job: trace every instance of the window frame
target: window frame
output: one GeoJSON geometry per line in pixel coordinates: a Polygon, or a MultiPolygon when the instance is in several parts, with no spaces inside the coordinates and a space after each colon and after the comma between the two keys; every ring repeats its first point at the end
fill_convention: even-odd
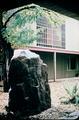
{"type": "Polygon", "coordinates": [[[75,56],[69,56],[67,60],[67,71],[74,71],[78,70],[78,66],[77,57],[75,56]],[[75,68],[72,69],[72,65],[71,67],[72,63],[70,62],[74,62],[71,60],[75,59],[75,68]]]}

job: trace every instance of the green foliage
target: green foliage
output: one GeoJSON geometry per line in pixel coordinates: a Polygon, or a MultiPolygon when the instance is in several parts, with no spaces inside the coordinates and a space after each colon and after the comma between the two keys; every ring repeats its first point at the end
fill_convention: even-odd
{"type": "MultiPolygon", "coordinates": [[[[63,98],[65,99],[61,102],[68,104],[68,103],[79,104],[79,88],[77,84],[73,85],[75,86],[70,86],[68,87],[70,88],[66,87],[65,88],[66,91],[69,96],[68,98],[64,97],[63,98]]],[[[62,98],[61,97],[61,99],[62,99],[62,98]]]]}
{"type": "Polygon", "coordinates": [[[2,30],[2,34],[5,39],[13,45],[16,46],[27,46],[29,43],[29,45],[35,41],[36,40],[37,40],[39,36],[37,35],[40,30],[41,29],[37,29],[32,27],[33,25],[39,17],[43,16],[47,17],[47,18],[51,24],[55,24],[56,25],[60,24],[64,21],[63,16],[59,14],[47,9],[34,4],[30,4],[32,5],[29,5],[19,8],[14,9],[7,12],[2,16],[4,16],[3,19],[4,29],[2,30]]]}

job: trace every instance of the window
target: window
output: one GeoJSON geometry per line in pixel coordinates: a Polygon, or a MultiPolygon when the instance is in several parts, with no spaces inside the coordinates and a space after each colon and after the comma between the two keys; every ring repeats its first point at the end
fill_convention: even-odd
{"type": "Polygon", "coordinates": [[[57,48],[62,47],[61,34],[61,27],[55,27],[54,25],[53,32],[53,47],[59,47],[57,48]]]}
{"type": "Polygon", "coordinates": [[[38,36],[37,45],[39,46],[52,47],[52,28],[51,23],[50,25],[47,19],[47,18],[42,16],[43,17],[38,18],[36,22],[37,22],[37,29],[40,29],[39,33],[38,31],[38,36]]]}
{"type": "Polygon", "coordinates": [[[61,25],[57,26],[50,24],[46,17],[41,16],[43,17],[38,18],[36,22],[37,24],[37,29],[41,29],[42,30],[38,32],[38,35],[37,46],[54,47],[57,48],[61,48],[65,49],[65,23],[64,23],[61,25]]]}
{"type": "MultiPolygon", "coordinates": [[[[42,45],[46,45],[47,43],[47,28],[42,29],[44,28],[41,29],[43,30],[39,32],[38,35],[39,36],[37,42],[37,44],[42,45]]],[[[40,28],[41,28],[41,27],[40,26],[40,28]]]]}
{"type": "Polygon", "coordinates": [[[53,28],[53,47],[60,48],[66,49],[65,48],[65,24],[61,24],[63,25],[56,27],[55,25],[53,28]]]}
{"type": "Polygon", "coordinates": [[[65,24],[62,24],[61,27],[61,34],[62,44],[62,48],[66,49],[65,48],[65,24]]]}
{"type": "Polygon", "coordinates": [[[68,59],[68,70],[73,70],[77,69],[77,60],[75,56],[70,56],[68,59]]]}

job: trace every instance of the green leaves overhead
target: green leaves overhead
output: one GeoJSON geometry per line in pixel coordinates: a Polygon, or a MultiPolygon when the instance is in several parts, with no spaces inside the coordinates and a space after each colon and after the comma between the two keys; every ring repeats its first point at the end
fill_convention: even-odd
{"type": "Polygon", "coordinates": [[[8,11],[7,12],[3,14],[3,23],[4,27],[2,31],[3,36],[7,41],[8,42],[12,43],[10,44],[17,46],[15,45],[21,46],[19,45],[23,46],[23,45],[25,46],[29,44],[34,43],[32,42],[38,39],[38,38],[37,34],[39,30],[36,29],[36,20],[40,18],[42,16],[48,17],[47,18],[51,24],[55,25],[59,25],[60,24],[64,21],[63,16],[59,14],[47,9],[34,4],[30,4],[32,5],[29,5],[18,8],[8,11]]]}

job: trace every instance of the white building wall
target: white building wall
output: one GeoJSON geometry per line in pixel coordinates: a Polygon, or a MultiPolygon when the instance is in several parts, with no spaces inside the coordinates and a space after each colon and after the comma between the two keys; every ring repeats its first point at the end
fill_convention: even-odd
{"type": "Polygon", "coordinates": [[[69,50],[79,51],[79,21],[72,18],[70,18],[66,20],[66,49],[69,50]]]}

